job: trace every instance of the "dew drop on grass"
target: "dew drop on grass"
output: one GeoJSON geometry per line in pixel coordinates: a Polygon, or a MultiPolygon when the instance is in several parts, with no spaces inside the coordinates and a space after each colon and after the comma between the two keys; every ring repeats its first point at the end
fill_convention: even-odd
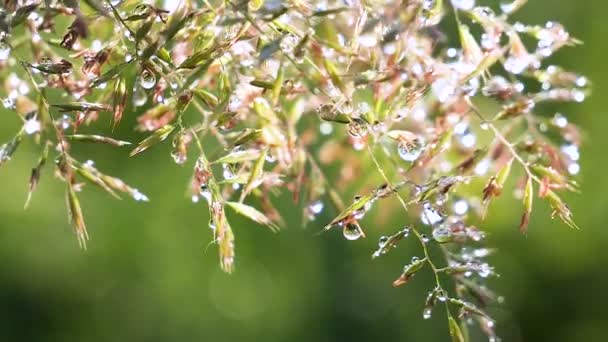
{"type": "Polygon", "coordinates": [[[389,239],[388,236],[382,236],[379,238],[379,242],[378,245],[380,248],[384,247],[384,246],[388,240],[389,239]]]}
{"type": "Polygon", "coordinates": [[[412,162],[418,159],[422,153],[423,147],[423,143],[418,139],[412,142],[408,142],[400,141],[397,147],[400,158],[408,162],[412,162]]]}
{"type": "Polygon", "coordinates": [[[433,229],[432,233],[434,240],[438,242],[439,243],[444,243],[448,242],[452,240],[452,233],[450,229],[442,226],[433,229]]]}
{"type": "Polygon", "coordinates": [[[141,87],[138,87],[134,90],[133,95],[133,105],[137,107],[143,106],[147,101],[148,97],[146,93],[141,87]]]}
{"type": "Polygon", "coordinates": [[[471,10],[475,5],[475,0],[452,0],[452,2],[453,6],[461,10],[471,10]]]}
{"type": "Polygon", "coordinates": [[[343,236],[348,240],[356,240],[363,236],[363,233],[360,227],[357,223],[353,223],[351,222],[346,224],[343,228],[343,236]]]}
{"type": "Polygon", "coordinates": [[[308,209],[309,210],[311,214],[316,215],[320,214],[322,211],[324,207],[324,205],[322,201],[318,200],[315,201],[309,204],[308,209]]]}
{"type": "Polygon", "coordinates": [[[144,70],[140,76],[140,83],[141,87],[148,90],[153,88],[156,84],[156,77],[153,73],[148,70],[144,70]]]}
{"type": "Polygon", "coordinates": [[[426,225],[434,225],[443,221],[443,217],[437,210],[433,208],[429,202],[425,202],[423,205],[423,210],[421,216],[421,221],[426,225]]]}
{"type": "Polygon", "coordinates": [[[0,61],[2,61],[7,60],[10,55],[11,50],[9,45],[6,43],[2,41],[0,41],[0,61]]]}
{"type": "Polygon", "coordinates": [[[423,319],[430,319],[432,315],[432,309],[430,308],[424,308],[423,313],[423,319]]]}

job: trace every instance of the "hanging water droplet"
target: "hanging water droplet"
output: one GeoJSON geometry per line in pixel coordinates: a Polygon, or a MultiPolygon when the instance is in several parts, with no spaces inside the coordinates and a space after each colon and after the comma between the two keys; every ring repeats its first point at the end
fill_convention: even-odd
{"type": "Polygon", "coordinates": [[[208,203],[210,203],[212,198],[211,193],[207,186],[206,185],[202,185],[204,186],[201,186],[200,192],[199,192],[201,196],[202,197],[206,199],[208,203]]]}
{"type": "Polygon", "coordinates": [[[480,128],[483,130],[488,130],[489,128],[489,124],[487,122],[483,122],[480,124],[480,128]]]}
{"type": "Polygon", "coordinates": [[[327,122],[322,122],[320,125],[319,129],[322,135],[329,135],[332,133],[333,129],[333,127],[331,123],[327,122]]]}
{"type": "Polygon", "coordinates": [[[421,215],[421,221],[426,225],[434,225],[443,221],[443,217],[438,211],[433,208],[429,202],[425,202],[423,205],[423,209],[421,215]]]}
{"type": "Polygon", "coordinates": [[[570,160],[575,161],[579,160],[580,156],[578,146],[574,145],[576,144],[568,144],[562,145],[560,149],[570,160]]]}
{"type": "Polygon", "coordinates": [[[435,204],[439,206],[443,205],[448,199],[448,193],[438,193],[435,200],[435,204]]]}
{"type": "Polygon", "coordinates": [[[443,289],[439,289],[437,293],[437,294],[436,298],[441,302],[446,302],[448,298],[444,290],[443,289]]]}
{"type": "Polygon", "coordinates": [[[580,171],[580,165],[577,163],[570,163],[567,168],[568,168],[568,172],[572,175],[575,175],[579,173],[580,171]]]}
{"type": "Polygon", "coordinates": [[[475,5],[475,0],[453,0],[451,1],[454,7],[461,10],[471,10],[475,5]]]}
{"type": "Polygon", "coordinates": [[[273,163],[276,162],[277,158],[272,154],[271,153],[267,153],[265,157],[265,161],[269,163],[273,163]]]}
{"type": "Polygon", "coordinates": [[[210,218],[209,223],[208,225],[211,230],[215,230],[216,229],[216,225],[213,219],[211,219],[210,218]]]}
{"type": "Polygon", "coordinates": [[[15,105],[16,104],[14,99],[10,96],[9,97],[2,99],[2,101],[4,108],[9,109],[14,109],[15,105]]]}
{"type": "Polygon", "coordinates": [[[143,106],[147,101],[148,97],[146,92],[140,87],[136,87],[136,89],[134,89],[133,96],[133,105],[137,107],[143,106]]]}
{"type": "Polygon", "coordinates": [[[516,9],[516,5],[518,4],[518,1],[511,1],[509,2],[501,2],[500,5],[499,5],[502,12],[508,14],[512,12],[516,9]]]}
{"type": "Polygon", "coordinates": [[[39,132],[41,129],[41,123],[34,116],[34,118],[27,120],[24,124],[24,131],[29,135],[39,132]]]}
{"type": "Polygon", "coordinates": [[[324,207],[324,205],[322,201],[321,200],[317,200],[310,203],[307,208],[308,216],[309,219],[312,220],[319,214],[321,213],[324,207]]]}
{"type": "Polygon", "coordinates": [[[432,315],[432,308],[428,307],[426,308],[424,308],[422,316],[423,316],[423,319],[430,319],[432,315]]]}
{"type": "Polygon", "coordinates": [[[367,135],[367,131],[366,124],[361,120],[357,119],[352,121],[347,125],[347,133],[353,137],[358,138],[363,137],[367,135]]]}
{"type": "Polygon", "coordinates": [[[411,230],[408,226],[404,227],[402,231],[403,233],[403,237],[405,238],[409,236],[411,230]]]}
{"type": "Polygon", "coordinates": [[[421,234],[420,237],[423,243],[428,243],[430,240],[430,238],[425,234],[421,234]]]}
{"type": "Polygon", "coordinates": [[[187,159],[187,155],[177,151],[172,151],[170,154],[176,164],[181,165],[185,163],[187,159]]]}
{"type": "Polygon", "coordinates": [[[228,164],[223,164],[223,175],[224,179],[229,180],[234,178],[235,176],[230,167],[228,164]]]}
{"type": "Polygon", "coordinates": [[[476,142],[476,138],[475,134],[468,130],[460,137],[459,141],[462,146],[466,148],[470,148],[474,147],[476,142]]]}
{"type": "Polygon", "coordinates": [[[488,265],[490,264],[484,263],[481,265],[480,266],[478,271],[478,275],[483,278],[487,278],[492,272],[493,271],[491,266],[488,265]]]}
{"type": "Polygon", "coordinates": [[[412,162],[418,159],[422,153],[424,145],[421,139],[415,139],[412,141],[399,141],[398,146],[397,144],[398,152],[400,158],[408,162],[412,162]]]}
{"type": "Polygon", "coordinates": [[[348,222],[343,228],[343,236],[348,240],[356,240],[363,236],[363,232],[358,224],[354,222],[348,222]]]}
{"type": "Polygon", "coordinates": [[[553,118],[552,121],[554,125],[560,128],[564,128],[568,125],[568,121],[566,117],[565,117],[560,113],[556,113],[553,118]]]}
{"type": "Polygon", "coordinates": [[[433,229],[432,233],[434,240],[438,242],[439,243],[443,243],[450,242],[452,239],[452,233],[450,229],[442,226],[433,229]]]}
{"type": "Polygon", "coordinates": [[[468,237],[472,239],[474,241],[478,242],[485,238],[485,234],[481,231],[475,228],[467,228],[467,233],[468,237]]]}
{"type": "Polygon", "coordinates": [[[380,248],[384,247],[384,246],[388,240],[389,239],[388,236],[382,236],[379,238],[379,242],[378,245],[380,248]]]}
{"type": "Polygon", "coordinates": [[[135,190],[132,194],[133,199],[137,201],[149,202],[149,198],[146,195],[142,193],[138,190],[135,190]]]}
{"type": "Polygon", "coordinates": [[[156,75],[152,72],[146,69],[141,73],[140,78],[140,83],[141,87],[148,90],[153,88],[156,84],[156,75]]]}
{"type": "Polygon", "coordinates": [[[7,60],[10,55],[11,49],[9,45],[5,42],[4,41],[0,41],[0,61],[2,61],[7,60]]]}
{"type": "Polygon", "coordinates": [[[459,200],[455,202],[453,208],[455,214],[460,215],[464,215],[468,211],[469,207],[468,203],[464,200],[459,200]]]}

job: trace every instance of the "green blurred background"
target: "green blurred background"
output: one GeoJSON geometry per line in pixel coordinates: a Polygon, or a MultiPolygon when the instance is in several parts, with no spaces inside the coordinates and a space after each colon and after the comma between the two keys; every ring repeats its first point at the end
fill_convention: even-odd
{"type": "MultiPolygon", "coordinates": [[[[288,201],[280,201],[282,212],[287,214],[288,228],[276,235],[241,218],[231,217],[237,240],[237,271],[231,276],[219,271],[216,248],[207,246],[211,239],[206,206],[191,203],[184,193],[192,168],[175,166],[169,159],[169,143],[129,160],[126,152],[91,144],[74,152],[82,159],[94,157],[97,167],[141,188],[153,200],[145,205],[128,200],[118,201],[90,186],[80,195],[91,238],[87,252],[80,251],[67,221],[62,184],[54,180],[48,167],[28,211],[23,210],[30,169],[37,159],[34,146],[26,141],[13,160],[0,169],[0,341],[81,341],[198,340],[231,341],[242,339],[273,341],[397,340],[408,341],[442,341],[448,338],[444,315],[437,313],[429,320],[422,320],[421,314],[426,291],[431,285],[428,274],[422,274],[404,288],[392,288],[391,282],[416,250],[412,242],[377,261],[369,260],[379,235],[391,232],[405,220],[396,211],[390,222],[374,225],[375,213],[365,220],[369,238],[351,242],[344,241],[338,233],[317,235],[322,223],[328,221],[334,213],[327,209],[309,228],[301,229],[299,214],[288,201]]],[[[585,145],[582,151],[582,194],[567,197],[581,230],[575,232],[559,222],[550,220],[548,207],[538,202],[527,236],[517,233],[521,205],[507,196],[496,202],[484,227],[489,233],[488,244],[500,250],[492,259],[501,277],[490,280],[491,287],[506,298],[504,305],[490,310],[498,320],[498,334],[506,341],[608,341],[608,252],[607,205],[608,123],[604,93],[608,91],[607,2],[596,0],[532,0],[516,17],[523,22],[543,24],[547,19],[559,21],[585,45],[564,50],[552,61],[590,76],[594,93],[584,104],[563,106],[558,109],[585,129],[585,145]]],[[[14,114],[0,110],[0,141],[7,141],[20,125],[14,114]]],[[[142,135],[131,132],[133,117],[124,120],[117,136],[136,142],[142,135]]],[[[367,185],[363,183],[352,185],[352,191],[367,185]]]]}

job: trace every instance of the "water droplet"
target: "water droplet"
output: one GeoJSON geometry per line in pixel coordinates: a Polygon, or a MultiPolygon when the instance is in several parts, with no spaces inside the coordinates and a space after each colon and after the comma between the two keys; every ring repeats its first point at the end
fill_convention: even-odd
{"type": "Polygon", "coordinates": [[[424,308],[423,313],[423,319],[430,319],[432,315],[432,308],[428,307],[429,308],[424,308]]]}
{"type": "Polygon", "coordinates": [[[10,55],[11,49],[9,45],[3,41],[0,41],[0,61],[2,61],[7,60],[10,55]]]}
{"type": "Polygon", "coordinates": [[[438,242],[439,243],[444,243],[448,242],[452,240],[452,233],[450,229],[442,226],[434,229],[433,229],[432,233],[434,240],[438,242]]]}
{"type": "Polygon", "coordinates": [[[490,274],[491,275],[493,268],[486,263],[481,264],[478,271],[478,275],[483,278],[487,278],[490,274]]]}
{"type": "Polygon", "coordinates": [[[584,101],[586,97],[585,93],[579,90],[573,90],[572,92],[572,96],[574,100],[574,101],[579,102],[579,103],[584,101]]]}
{"type": "Polygon", "coordinates": [[[469,207],[468,203],[464,200],[459,200],[455,202],[453,207],[454,211],[455,214],[460,215],[464,215],[468,211],[469,207]]]}
{"type": "Polygon", "coordinates": [[[141,87],[138,87],[134,90],[133,95],[133,105],[137,107],[143,106],[147,101],[148,97],[146,93],[141,87]]]}
{"type": "Polygon", "coordinates": [[[149,202],[149,198],[146,195],[142,193],[138,190],[135,190],[132,194],[133,199],[137,201],[149,202]]]}
{"type": "Polygon", "coordinates": [[[421,139],[416,139],[410,142],[408,141],[400,141],[397,146],[399,155],[401,159],[406,160],[404,161],[412,162],[418,159],[422,153],[424,145],[421,139]]]}
{"type": "Polygon", "coordinates": [[[216,225],[213,219],[211,219],[210,218],[209,223],[208,225],[211,230],[215,230],[216,229],[216,225]]]}
{"type": "Polygon", "coordinates": [[[572,175],[575,175],[579,173],[580,171],[580,165],[577,163],[570,163],[567,168],[568,168],[568,172],[572,175]]]}
{"type": "Polygon", "coordinates": [[[171,156],[176,164],[181,165],[185,163],[187,159],[187,155],[180,152],[172,151],[171,154],[171,156]]]}
{"type": "Polygon", "coordinates": [[[308,205],[308,211],[309,209],[311,213],[315,215],[319,215],[323,210],[324,204],[323,206],[323,202],[320,201],[322,200],[316,200],[308,205]]]}
{"type": "Polygon", "coordinates": [[[24,131],[29,135],[39,132],[41,128],[41,123],[35,118],[34,118],[27,120],[24,124],[24,131]]]}
{"type": "Polygon", "coordinates": [[[148,69],[144,70],[140,76],[140,83],[141,87],[148,90],[153,88],[156,84],[156,76],[152,71],[151,73],[148,69]]]}
{"type": "Polygon", "coordinates": [[[527,54],[520,56],[513,56],[508,57],[504,64],[504,69],[509,72],[516,75],[520,74],[523,72],[535,62],[532,56],[527,54]]]}
{"type": "Polygon", "coordinates": [[[320,125],[319,129],[322,135],[329,135],[332,133],[333,129],[333,127],[331,123],[327,122],[322,122],[320,125]]]}
{"type": "Polygon", "coordinates": [[[402,233],[403,231],[403,236],[404,238],[409,236],[411,229],[407,226],[403,228],[402,233]]]}
{"type": "Polygon", "coordinates": [[[348,222],[343,228],[343,236],[348,240],[356,240],[363,236],[363,232],[358,224],[354,222],[348,222]]]}
{"type": "Polygon", "coordinates": [[[568,125],[568,121],[567,118],[560,113],[556,113],[554,116],[552,121],[554,125],[560,128],[564,128],[568,125]]]}
{"type": "Polygon", "coordinates": [[[429,225],[434,225],[443,221],[443,217],[437,210],[433,208],[429,202],[425,202],[423,205],[423,210],[421,214],[421,220],[424,224],[429,225]]]}
{"type": "Polygon", "coordinates": [[[421,234],[420,237],[423,243],[428,243],[430,240],[430,238],[425,234],[421,234]]]}
{"type": "Polygon", "coordinates": [[[575,161],[579,160],[580,156],[579,150],[577,145],[572,144],[564,144],[566,145],[562,145],[560,149],[570,160],[575,161]]]}
{"type": "Polygon", "coordinates": [[[472,239],[474,241],[478,242],[485,238],[485,234],[481,231],[475,228],[467,228],[467,233],[468,237],[472,239]]]}
{"type": "Polygon", "coordinates": [[[469,131],[467,131],[460,137],[459,141],[462,146],[466,148],[471,148],[475,146],[476,140],[476,135],[469,131]]]}
{"type": "Polygon", "coordinates": [[[489,124],[487,122],[483,122],[480,124],[480,128],[483,130],[488,130],[489,128],[489,124]]]}
{"type": "Polygon", "coordinates": [[[581,76],[577,78],[575,82],[576,86],[581,87],[585,87],[587,85],[588,81],[586,77],[582,76],[581,76]]]}
{"type": "Polygon", "coordinates": [[[508,14],[512,12],[516,9],[519,2],[519,1],[514,0],[516,1],[506,2],[501,2],[500,4],[500,8],[502,12],[508,14]]]}
{"type": "Polygon", "coordinates": [[[382,236],[379,238],[379,242],[378,245],[380,248],[384,247],[384,246],[388,240],[389,239],[388,236],[382,236]]]}
{"type": "Polygon", "coordinates": [[[15,100],[10,96],[2,100],[3,106],[7,109],[13,109],[15,105],[15,100]]]}
{"type": "Polygon", "coordinates": [[[234,178],[235,176],[230,167],[228,164],[223,164],[223,175],[224,179],[229,180],[234,178]]]}
{"type": "Polygon", "coordinates": [[[265,161],[269,163],[273,163],[276,162],[277,158],[272,154],[271,153],[267,153],[265,157],[265,161]]]}
{"type": "Polygon", "coordinates": [[[367,129],[365,123],[361,120],[352,120],[347,126],[347,131],[349,135],[356,138],[363,137],[367,135],[367,129]]]}
{"type": "Polygon", "coordinates": [[[462,10],[471,10],[475,5],[475,0],[452,0],[452,3],[455,8],[462,10]]]}

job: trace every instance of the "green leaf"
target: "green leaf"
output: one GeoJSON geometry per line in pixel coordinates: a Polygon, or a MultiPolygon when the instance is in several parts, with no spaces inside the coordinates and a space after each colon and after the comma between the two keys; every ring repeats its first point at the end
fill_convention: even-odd
{"type": "Polygon", "coordinates": [[[130,62],[126,62],[113,67],[98,77],[92,80],[90,84],[91,88],[95,88],[105,83],[106,83],[115,78],[122,73],[123,73],[126,68],[131,62],[130,60],[130,62]]]}
{"type": "Polygon", "coordinates": [[[240,163],[255,160],[259,158],[261,151],[257,149],[250,149],[246,150],[239,150],[233,151],[224,156],[220,157],[212,163],[219,164],[224,163],[229,164],[240,163]]]}
{"type": "Polygon", "coordinates": [[[165,126],[157,130],[151,135],[144,139],[139,144],[130,154],[131,157],[140,153],[146,150],[150,147],[156,144],[165,140],[175,128],[173,125],[165,125],[165,126]]]}
{"type": "Polygon", "coordinates": [[[130,142],[118,140],[104,136],[96,135],[76,134],[71,135],[66,135],[65,138],[69,140],[83,142],[98,143],[107,144],[118,147],[126,146],[131,144],[130,142]]]}
{"type": "Polygon", "coordinates": [[[453,342],[465,342],[465,339],[459,325],[455,319],[451,316],[450,315],[448,319],[449,325],[449,331],[453,342]]]}
{"type": "Polygon", "coordinates": [[[61,111],[65,112],[78,111],[111,111],[111,106],[107,104],[98,103],[80,102],[69,102],[71,103],[59,104],[51,104],[51,107],[57,108],[61,111]]]}
{"type": "Polygon", "coordinates": [[[246,217],[253,221],[263,225],[268,226],[271,230],[275,232],[279,230],[279,228],[265,215],[253,207],[242,203],[229,201],[225,203],[225,204],[233,209],[237,213],[246,217]]]}
{"type": "Polygon", "coordinates": [[[259,185],[258,181],[261,177],[263,173],[263,169],[268,151],[266,148],[260,155],[258,159],[252,168],[250,174],[250,176],[241,194],[240,201],[241,203],[247,195],[256,187],[259,185]]]}

